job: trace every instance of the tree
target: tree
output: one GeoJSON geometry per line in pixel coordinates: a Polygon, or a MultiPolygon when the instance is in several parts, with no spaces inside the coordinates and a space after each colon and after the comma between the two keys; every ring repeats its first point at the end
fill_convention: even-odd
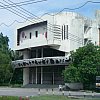
{"type": "Polygon", "coordinates": [[[80,82],[79,73],[80,72],[76,70],[79,70],[77,68],[73,66],[68,66],[70,67],[66,68],[67,69],[63,71],[64,79],[65,82],[70,83],[75,83],[80,82]]]}
{"type": "Polygon", "coordinates": [[[0,34],[0,85],[6,85],[4,84],[8,85],[9,82],[12,81],[11,83],[22,83],[22,70],[20,69],[16,69],[15,73],[14,70],[12,67],[11,61],[21,59],[22,57],[23,56],[18,53],[20,52],[16,52],[10,49],[8,44],[9,40],[10,39],[6,36],[2,36],[4,35],[1,33],[0,34]]]}
{"type": "Polygon", "coordinates": [[[9,40],[7,36],[3,36],[2,32],[0,35],[0,84],[7,83],[8,83],[11,76],[11,68],[12,70],[11,65],[11,59],[9,53],[9,45],[8,44],[9,40]]]}
{"type": "MultiPolygon", "coordinates": [[[[23,70],[20,68],[16,69],[13,69],[12,73],[13,71],[12,76],[10,82],[10,84],[22,84],[23,82],[23,70]]],[[[10,49],[10,57],[12,61],[23,59],[21,58],[23,57],[21,53],[17,51],[14,51],[10,49]]]]}
{"type": "MultiPolygon", "coordinates": [[[[90,84],[95,83],[95,81],[96,75],[100,75],[100,71],[98,71],[100,68],[100,47],[96,46],[95,46],[91,43],[87,44],[86,46],[82,47],[81,47],[74,52],[73,50],[71,53],[71,63],[70,65],[71,67],[65,69],[64,73],[63,71],[64,75],[65,76],[66,76],[66,73],[70,73],[69,76],[66,77],[70,77],[73,77],[75,81],[81,81],[84,85],[86,84],[90,84]],[[73,74],[70,70],[72,69],[76,71],[75,73],[74,71],[74,77],[73,74]]],[[[69,81],[65,79],[67,78],[65,77],[63,78],[67,81],[69,81]]]]}

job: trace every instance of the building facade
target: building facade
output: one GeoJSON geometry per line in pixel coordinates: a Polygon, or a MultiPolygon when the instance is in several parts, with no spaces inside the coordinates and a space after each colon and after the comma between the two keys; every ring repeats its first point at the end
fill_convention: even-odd
{"type": "Polygon", "coordinates": [[[20,60],[13,61],[14,68],[22,68],[23,70],[23,85],[32,84],[62,84],[64,83],[61,72],[68,66],[69,60],[70,51],[78,49],[78,48],[83,46],[89,42],[91,41],[92,42],[96,45],[99,45],[100,43],[100,34],[98,26],[97,20],[91,20],[79,14],[72,12],[61,12],[61,13],[54,15],[44,15],[43,17],[36,19],[31,20],[30,22],[28,21],[24,23],[21,23],[17,26],[15,36],[15,43],[14,50],[19,51],[22,56],[22,59],[20,60]]]}

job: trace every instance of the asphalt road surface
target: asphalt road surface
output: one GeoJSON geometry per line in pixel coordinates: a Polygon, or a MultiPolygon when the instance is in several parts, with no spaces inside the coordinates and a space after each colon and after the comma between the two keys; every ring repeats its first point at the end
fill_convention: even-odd
{"type": "Polygon", "coordinates": [[[90,92],[76,91],[60,91],[56,88],[52,90],[53,89],[40,89],[40,90],[37,88],[10,88],[6,87],[8,88],[0,88],[0,96],[30,96],[45,95],[53,95],[51,94],[58,95],[62,95],[73,96],[82,97],[86,97],[90,98],[88,97],[93,98],[100,98],[100,93],[93,92],[95,93],[90,92]]]}

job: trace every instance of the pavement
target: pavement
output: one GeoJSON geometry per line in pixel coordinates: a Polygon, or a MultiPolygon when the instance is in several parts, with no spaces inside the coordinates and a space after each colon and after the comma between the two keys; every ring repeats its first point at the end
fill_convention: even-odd
{"type": "Polygon", "coordinates": [[[63,95],[70,96],[81,97],[96,98],[100,98],[100,93],[93,92],[93,94],[91,91],[87,92],[81,91],[59,91],[59,89],[58,88],[52,89],[54,90],[50,89],[45,89],[31,88],[15,88],[5,87],[1,87],[0,90],[0,96],[31,96],[46,95],[63,95]]]}

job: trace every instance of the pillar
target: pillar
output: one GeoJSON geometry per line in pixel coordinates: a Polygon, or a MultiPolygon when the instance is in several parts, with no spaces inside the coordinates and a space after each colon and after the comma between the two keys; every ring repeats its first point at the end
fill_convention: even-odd
{"type": "Polygon", "coordinates": [[[37,83],[37,66],[36,68],[36,85],[37,83]]]}
{"type": "MultiPolygon", "coordinates": [[[[23,86],[27,85],[28,83],[29,85],[29,68],[27,67],[25,68],[23,68],[23,86]]],[[[23,50],[23,59],[28,59],[29,57],[29,50],[25,50],[24,52],[23,50]]]]}
{"type": "Polygon", "coordinates": [[[41,84],[43,84],[43,67],[41,65],[41,84]]]}
{"type": "Polygon", "coordinates": [[[29,84],[29,68],[23,68],[23,86],[29,84]]]}
{"type": "Polygon", "coordinates": [[[55,84],[54,79],[55,81],[54,76],[54,70],[53,73],[53,86],[55,84]]]}

